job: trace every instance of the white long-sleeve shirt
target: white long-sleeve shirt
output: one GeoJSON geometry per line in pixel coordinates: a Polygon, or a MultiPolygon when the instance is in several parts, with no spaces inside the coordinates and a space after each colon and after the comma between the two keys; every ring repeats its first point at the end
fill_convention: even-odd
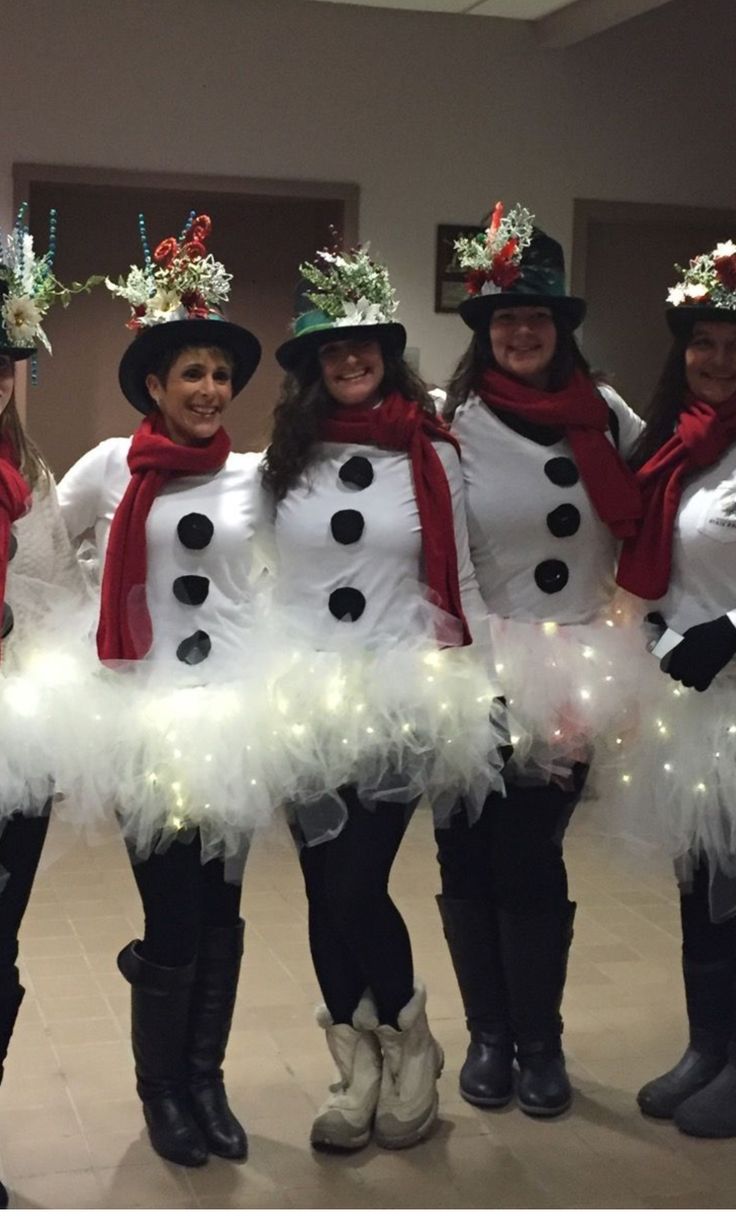
{"type": "MultiPolygon", "coordinates": [[[[475,394],[457,409],[452,429],[461,444],[470,549],[484,602],[491,613],[526,621],[552,621],[568,624],[587,622],[598,616],[613,595],[617,541],[595,512],[565,439],[547,446],[530,439],[503,423],[475,394]]],[[[643,426],[642,421],[608,385],[598,389],[619,421],[619,450],[624,460],[631,451],[643,426]]]]}

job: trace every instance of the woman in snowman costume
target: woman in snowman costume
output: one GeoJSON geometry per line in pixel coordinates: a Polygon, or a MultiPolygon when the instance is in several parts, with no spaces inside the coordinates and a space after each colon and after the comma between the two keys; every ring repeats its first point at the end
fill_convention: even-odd
{"type": "Polygon", "coordinates": [[[632,531],[639,512],[639,491],[624,462],[640,432],[641,422],[609,386],[594,381],[573,336],[585,313],[584,300],[566,294],[561,246],[533,225],[534,216],[520,206],[506,214],[498,203],[486,234],[457,242],[460,264],[468,271],[468,294],[459,311],[474,335],[450,382],[446,410],[462,449],[471,554],[491,621],[495,659],[511,707],[532,743],[518,748],[506,774],[507,798],[491,793],[479,822],[470,825],[464,813],[436,833],[442,881],[439,905],[472,1039],[460,1077],[461,1095],[476,1106],[501,1107],[512,1098],[514,1056],[520,1065],[517,1093],[520,1108],[529,1115],[554,1116],[570,1106],[571,1092],[562,1054],[560,1012],[575,906],[569,899],[561,839],[582,791],[594,748],[624,721],[634,676],[633,640],[612,605],[618,542],[632,531]]]}
{"type": "MultiPolygon", "coordinates": [[[[0,241],[0,601],[2,616],[0,651],[0,1076],[24,992],[17,967],[18,937],[48,829],[54,783],[55,759],[68,745],[63,729],[78,682],[74,678],[73,639],[88,620],[89,605],[82,576],[61,518],[53,475],[37,447],[26,433],[15,398],[17,369],[24,362],[35,357],[39,344],[51,350],[42,323],[54,299],[68,300],[69,292],[53,275],[56,217],[51,212],[49,252],[41,257],[35,253],[22,208],[12,231],[0,241]]],[[[0,1207],[7,1207],[7,1193],[0,1183],[0,1207]]]]}
{"type": "Polygon", "coordinates": [[[502,789],[500,746],[506,738],[484,652],[466,644],[484,633],[484,611],[469,558],[458,447],[436,415],[424,385],[403,360],[406,332],[395,319],[396,301],[385,269],[360,248],[349,252],[322,250],[316,264],[302,265],[307,305],[294,322],[294,335],[276,354],[286,374],[263,475],[274,499],[276,566],[275,600],[295,644],[294,662],[276,685],[284,720],[284,745],[293,757],[295,779],[289,810],[308,895],[310,948],[325,1004],[317,1014],[340,1075],[311,1130],[315,1147],[359,1148],[372,1136],[385,1148],[401,1148],[427,1136],[435,1123],[442,1052],[428,1029],[425,986],[414,976],[411,946],[402,916],[388,894],[389,874],[411,815],[423,792],[452,804],[462,791],[478,812],[489,789],[502,789]]]}
{"type": "Polygon", "coordinates": [[[107,439],[80,459],[59,485],[62,510],[72,539],[92,538],[103,564],[97,647],[103,666],[95,714],[86,719],[97,760],[97,786],[115,808],[129,851],[145,917],[145,935],[122,950],[117,963],[132,987],[132,1035],[138,1088],[153,1147],[161,1156],[184,1165],[202,1165],[210,1152],[229,1159],[246,1156],[246,1135],[227,1105],[221,1068],[231,1024],[243,946],[240,906],[242,876],[251,830],[271,810],[259,746],[257,648],[251,648],[261,499],[257,454],[233,454],[223,422],[231,401],[243,390],[260,360],[260,344],[251,332],[221,316],[231,277],[206,249],[211,220],[193,213],[180,237],[163,240],[151,258],[141,220],[145,265],[109,289],[131,302],[134,339],[123,355],[118,373],[122,392],[143,418],[132,438],[107,439]]]}
{"type": "Polygon", "coordinates": [[[644,1114],[673,1121],[682,1132],[701,1137],[736,1137],[736,668],[736,320],[736,244],[728,240],[692,260],[668,295],[667,323],[674,339],[648,413],[648,423],[635,455],[645,510],[638,535],[624,545],[617,575],[620,585],[649,602],[650,647],[661,660],[662,672],[640,651],[652,694],[608,823],[635,842],[644,842],[673,858],[680,891],[683,975],[690,1037],[684,1055],[667,1073],[647,1083],[637,1095],[644,1114]]]}

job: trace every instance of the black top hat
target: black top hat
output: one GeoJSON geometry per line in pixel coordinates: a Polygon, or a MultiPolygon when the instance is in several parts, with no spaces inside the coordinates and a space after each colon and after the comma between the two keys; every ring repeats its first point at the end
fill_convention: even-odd
{"type": "Polygon", "coordinates": [[[564,256],[561,245],[536,226],[532,231],[531,243],[522,251],[518,278],[507,288],[471,296],[460,304],[459,311],[464,322],[473,330],[482,331],[487,329],[493,312],[499,308],[542,305],[550,308],[553,314],[565,319],[573,330],[580,325],[586,313],[586,303],[582,298],[566,295],[564,256]]]}
{"type": "Polygon", "coordinates": [[[233,357],[232,392],[233,398],[242,390],[257,368],[261,355],[261,344],[250,331],[213,313],[208,317],[196,317],[161,323],[142,328],[124,353],[119,366],[119,384],[124,395],[136,409],[146,415],[156,406],[146,387],[146,378],[164,352],[194,346],[217,347],[229,352],[233,357]]]}

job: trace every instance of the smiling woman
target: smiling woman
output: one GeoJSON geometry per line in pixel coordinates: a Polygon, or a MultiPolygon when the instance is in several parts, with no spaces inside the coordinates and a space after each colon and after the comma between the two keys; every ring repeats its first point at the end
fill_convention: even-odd
{"type": "Polygon", "coordinates": [[[60,484],[62,507],[69,532],[77,541],[91,532],[104,562],[97,647],[111,679],[100,684],[109,693],[100,733],[91,743],[87,769],[96,777],[91,797],[114,807],[126,841],[145,914],[145,936],[122,949],[117,964],[132,988],[132,1033],[138,1091],[154,1149],[163,1157],[190,1167],[205,1163],[210,1152],[229,1159],[247,1156],[246,1133],[229,1108],[221,1070],[229,1033],[244,942],[240,903],[243,872],[253,827],[270,816],[271,802],[259,744],[261,679],[255,672],[258,648],[250,645],[255,618],[253,581],[263,565],[257,548],[262,506],[257,454],[233,454],[223,423],[226,412],[257,368],[261,346],[253,334],[221,316],[231,277],[205,250],[211,221],[192,214],[181,236],[161,242],[151,258],[142,228],[145,268],[132,268],[127,280],[107,287],[130,302],[135,337],[120,360],[119,381],[126,398],[144,417],[133,437],[107,440],[80,459],[60,484]]]}

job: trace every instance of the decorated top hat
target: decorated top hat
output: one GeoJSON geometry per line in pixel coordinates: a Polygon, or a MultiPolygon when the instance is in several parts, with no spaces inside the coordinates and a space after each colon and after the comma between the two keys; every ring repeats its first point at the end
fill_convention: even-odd
{"type": "Polygon", "coordinates": [[[695,257],[685,269],[676,265],[675,269],[682,275],[682,280],[668,290],[666,317],[670,329],[675,336],[687,335],[698,320],[736,322],[736,244],[730,240],[718,244],[712,251],[695,257]]]}
{"type": "Polygon", "coordinates": [[[124,353],[119,366],[119,383],[124,396],[140,412],[147,414],[156,406],[146,387],[146,378],[165,352],[191,346],[217,347],[230,353],[233,359],[232,386],[233,398],[240,392],[256,370],[261,356],[260,342],[250,331],[225,319],[219,309],[229,296],[231,276],[206,250],[205,243],[212,229],[209,216],[191,214],[179,238],[169,237],[159,243],[151,257],[142,216],[138,217],[144,256],[144,267],[132,267],[126,279],[105,280],[108,290],[130,302],[132,313],[128,326],[137,336],[124,353]]]}
{"type": "Polygon", "coordinates": [[[98,280],[91,279],[85,284],[74,284],[68,288],[61,284],[54,274],[53,267],[56,249],[56,211],[52,209],[49,216],[49,245],[46,254],[38,255],[34,249],[34,241],[26,223],[27,204],[23,203],[19,210],[13,228],[5,237],[0,234],[0,353],[20,362],[35,355],[40,344],[51,354],[51,345],[42,325],[43,319],[53,303],[60,300],[65,306],[75,292],[85,290],[98,280]]]}
{"type": "Polygon", "coordinates": [[[376,339],[385,350],[402,356],[406,343],[406,332],[403,326],[393,319],[398,306],[386,267],[370,258],[367,245],[345,252],[322,249],[316,256],[317,264],[303,263],[299,269],[304,281],[300,286],[296,317],[293,323],[293,336],[276,350],[276,359],[285,370],[293,372],[326,343],[356,338],[363,340],[376,339]]]}
{"type": "Polygon", "coordinates": [[[466,286],[469,297],[458,306],[461,317],[470,328],[477,331],[487,330],[493,312],[498,308],[541,305],[550,308],[555,315],[565,319],[573,330],[580,324],[585,316],[586,306],[584,299],[566,294],[564,256],[560,244],[533,225],[534,215],[518,205],[505,214],[500,201],[494,209],[487,232],[473,237],[461,237],[455,243],[458,262],[467,273],[466,286]]]}

